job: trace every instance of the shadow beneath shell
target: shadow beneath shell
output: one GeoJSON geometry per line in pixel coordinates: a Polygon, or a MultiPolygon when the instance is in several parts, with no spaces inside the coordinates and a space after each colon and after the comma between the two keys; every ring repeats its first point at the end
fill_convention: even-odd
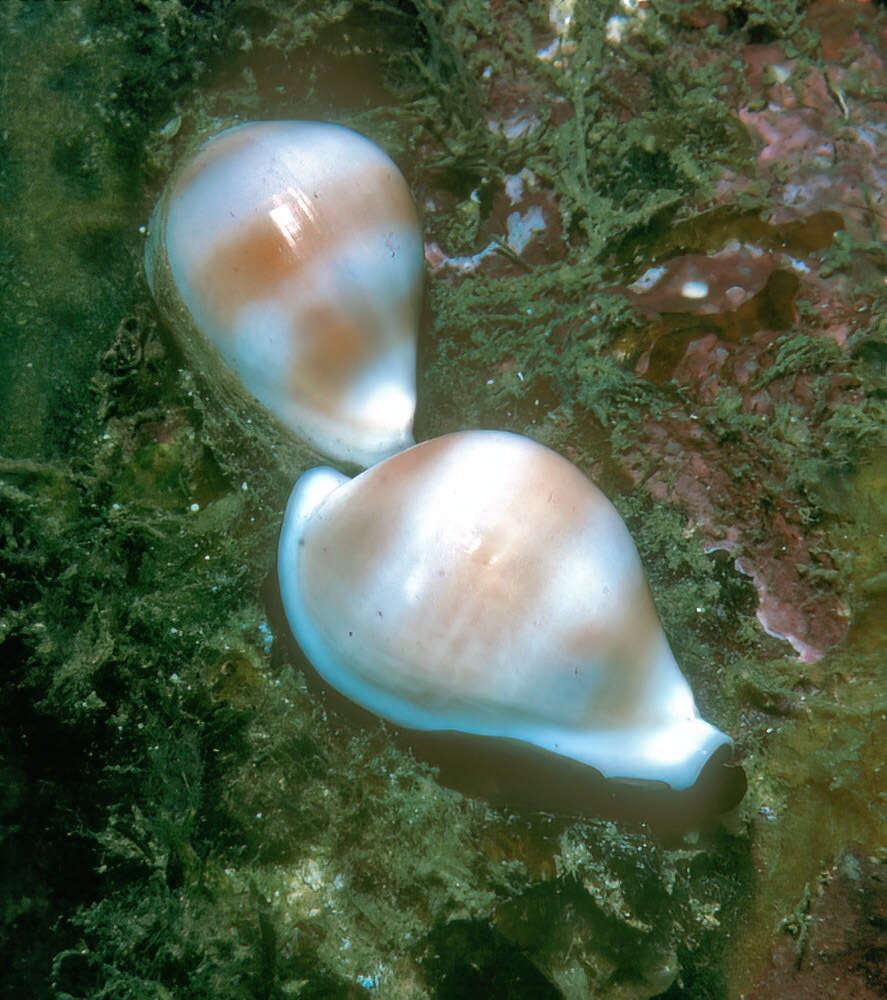
{"type": "MultiPolygon", "coordinates": [[[[522,814],[550,813],[563,817],[609,819],[646,826],[665,840],[679,839],[686,833],[712,825],[716,818],[737,806],[745,794],[747,783],[743,768],[733,761],[729,747],[719,747],[703,768],[694,786],[678,791],[661,782],[604,778],[595,768],[517,740],[474,735],[453,731],[425,731],[402,728],[386,720],[385,725],[396,745],[438,770],[439,783],[469,797],[484,800],[494,807],[522,814]]],[[[269,577],[265,590],[266,605],[275,640],[276,653],[303,670],[309,690],[319,696],[326,708],[354,727],[371,730],[382,724],[380,719],[330,686],[312,666],[291,634],[282,607],[275,574],[269,577]]]]}
{"type": "Polygon", "coordinates": [[[395,738],[418,756],[439,769],[439,782],[472,797],[484,799],[495,806],[521,812],[544,812],[573,817],[615,819],[634,824],[645,824],[661,836],[671,838],[707,825],[714,818],[736,807],[746,792],[746,779],[743,769],[732,762],[729,747],[720,748],[705,765],[696,783],[686,790],[675,790],[662,782],[607,779],[594,768],[518,741],[476,736],[454,732],[430,733],[399,730],[395,738]]]}

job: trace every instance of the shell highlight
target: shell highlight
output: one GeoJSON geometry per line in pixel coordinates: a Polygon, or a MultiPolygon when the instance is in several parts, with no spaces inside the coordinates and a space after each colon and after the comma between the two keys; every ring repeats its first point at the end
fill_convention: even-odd
{"type": "Polygon", "coordinates": [[[534,441],[507,432],[467,431],[429,440],[385,461],[351,480],[330,468],[311,469],[296,483],[286,510],[279,549],[278,568],[283,603],[293,634],[320,675],[349,699],[398,725],[415,730],[460,732],[516,740],[590,766],[607,778],[662,782],[677,790],[691,787],[714,752],[731,744],[730,738],[699,717],[691,691],[672,654],[660,624],[640,560],[624,522],[605,496],[570,462],[534,441]]]}
{"type": "Polygon", "coordinates": [[[204,143],[173,175],[151,219],[145,260],[149,287],[194,364],[214,377],[234,382],[260,402],[282,425],[324,455],[365,466],[411,446],[416,393],[415,364],[423,275],[423,246],[415,208],[405,180],[391,159],[370,140],[344,127],[319,122],[275,121],[242,124],[225,130],[204,143]]]}

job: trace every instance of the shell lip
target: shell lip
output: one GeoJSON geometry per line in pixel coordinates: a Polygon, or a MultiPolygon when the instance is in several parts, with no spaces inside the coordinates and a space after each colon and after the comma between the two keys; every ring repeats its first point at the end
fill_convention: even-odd
{"type": "Polygon", "coordinates": [[[307,521],[332,493],[344,484],[351,481],[348,476],[329,466],[321,466],[309,470],[300,476],[292,490],[285,510],[278,547],[278,578],[283,608],[292,633],[310,661],[323,677],[324,672],[317,666],[317,657],[323,655],[320,649],[308,649],[305,636],[312,633],[299,582],[299,569],[303,530],[307,521]]]}
{"type": "Polygon", "coordinates": [[[694,785],[710,758],[723,747],[732,752],[732,739],[696,714],[632,726],[551,733],[528,734],[528,741],[557,754],[570,757],[597,769],[607,779],[628,782],[663,784],[679,792],[694,785]]]}
{"type": "Polygon", "coordinates": [[[301,529],[305,522],[323,502],[329,494],[343,484],[351,481],[349,477],[329,466],[321,466],[312,469],[300,476],[291,493],[285,512],[279,550],[279,559],[282,563],[285,552],[295,555],[301,533],[301,529]]]}
{"type": "MultiPolygon", "coordinates": [[[[607,781],[624,786],[682,792],[693,787],[712,758],[732,757],[733,745],[731,738],[697,715],[654,724],[580,730],[494,725],[468,725],[461,730],[477,736],[513,740],[596,771],[607,781]]],[[[425,731],[445,731],[445,726],[429,727],[425,731]]],[[[395,724],[404,724],[402,720],[394,719],[395,724]]]]}
{"type": "MultiPolygon", "coordinates": [[[[394,731],[395,738],[438,769],[441,783],[472,797],[484,799],[497,806],[521,812],[616,819],[648,825],[664,836],[682,836],[734,808],[743,798],[748,783],[743,769],[736,761],[732,747],[725,744],[715,750],[703,767],[694,785],[678,791],[661,780],[606,778],[596,768],[521,740],[483,737],[457,731],[421,731],[397,727],[394,731]]],[[[356,717],[345,707],[339,708],[347,715],[365,722],[362,714],[356,717]]],[[[340,701],[352,704],[335,692],[340,701]]]]}

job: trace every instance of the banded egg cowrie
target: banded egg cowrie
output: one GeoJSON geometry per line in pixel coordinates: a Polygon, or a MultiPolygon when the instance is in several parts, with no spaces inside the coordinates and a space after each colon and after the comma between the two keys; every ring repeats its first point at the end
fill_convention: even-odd
{"type": "Polygon", "coordinates": [[[226,129],[202,144],[173,174],[151,218],[145,256],[147,281],[161,310],[194,367],[236,407],[255,410],[256,399],[284,429],[332,460],[368,466],[411,445],[416,393],[415,364],[423,275],[423,245],[416,212],[406,181],[392,160],[370,140],[338,124],[304,121],[249,122],[226,129]]]}
{"type": "Polygon", "coordinates": [[[731,739],[699,716],[689,684],[678,667],[660,623],[638,554],[622,518],[604,495],[574,464],[538,443],[510,432],[465,431],[426,441],[350,479],[329,467],[309,470],[296,483],[287,506],[279,545],[278,570],[283,606],[295,639],[324,681],[352,701],[400,727],[432,733],[455,732],[520,744],[595,770],[604,778],[689,789],[711,759],[729,757],[731,739]]]}

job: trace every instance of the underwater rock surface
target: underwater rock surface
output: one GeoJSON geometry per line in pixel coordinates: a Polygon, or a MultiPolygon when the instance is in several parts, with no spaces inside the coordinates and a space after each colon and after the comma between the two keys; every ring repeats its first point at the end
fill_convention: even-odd
{"type": "Polygon", "coordinates": [[[883,996],[887,985],[884,957],[887,953],[887,931],[884,926],[887,913],[887,886],[884,854],[861,857],[849,850],[837,858],[834,864],[821,873],[815,884],[807,887],[795,913],[783,921],[773,950],[772,965],[748,995],[751,1000],[800,1000],[807,997],[828,995],[838,989],[841,996],[870,1000],[883,996]]]}

